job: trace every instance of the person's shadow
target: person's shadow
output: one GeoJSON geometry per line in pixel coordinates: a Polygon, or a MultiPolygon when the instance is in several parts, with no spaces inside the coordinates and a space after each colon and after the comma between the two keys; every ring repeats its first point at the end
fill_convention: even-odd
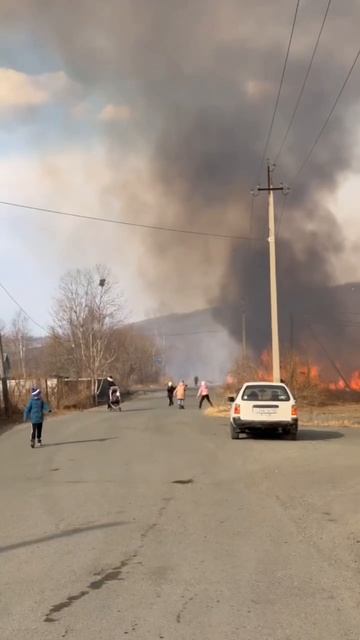
{"type": "Polygon", "coordinates": [[[89,443],[98,442],[96,443],[106,442],[110,440],[117,439],[118,439],[115,435],[114,437],[100,438],[90,439],[80,440],[76,440],[61,442],[56,442],[42,445],[45,448],[57,446],[71,445],[89,443]]]}

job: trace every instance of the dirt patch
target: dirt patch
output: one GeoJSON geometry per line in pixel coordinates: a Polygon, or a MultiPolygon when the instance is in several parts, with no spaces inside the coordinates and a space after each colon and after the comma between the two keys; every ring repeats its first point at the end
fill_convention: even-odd
{"type": "Polygon", "coordinates": [[[300,425],[307,426],[338,428],[360,428],[360,409],[359,405],[355,403],[350,404],[336,405],[330,405],[323,407],[304,407],[299,409],[299,417],[300,425]]]}
{"type": "Polygon", "coordinates": [[[212,407],[210,407],[205,410],[205,415],[213,417],[229,417],[230,413],[230,405],[215,405],[212,407]]]}

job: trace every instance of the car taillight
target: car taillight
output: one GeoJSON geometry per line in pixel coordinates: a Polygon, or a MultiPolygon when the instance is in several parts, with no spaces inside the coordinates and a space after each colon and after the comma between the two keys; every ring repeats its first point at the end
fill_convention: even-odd
{"type": "Polygon", "coordinates": [[[294,417],[298,417],[298,410],[296,405],[293,405],[291,409],[291,416],[294,417]]]}
{"type": "Polygon", "coordinates": [[[240,404],[235,404],[234,409],[234,415],[240,415],[240,404]]]}

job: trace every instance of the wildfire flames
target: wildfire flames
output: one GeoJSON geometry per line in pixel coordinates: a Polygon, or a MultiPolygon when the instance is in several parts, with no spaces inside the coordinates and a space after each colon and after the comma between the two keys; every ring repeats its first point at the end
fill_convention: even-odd
{"type": "MultiPolygon", "coordinates": [[[[336,381],[325,381],[321,374],[321,366],[310,362],[306,362],[296,355],[293,355],[285,357],[281,364],[281,374],[284,381],[290,385],[304,387],[317,387],[325,390],[340,391],[347,389],[354,391],[360,392],[360,370],[355,370],[347,377],[342,378],[340,375],[336,381]]],[[[251,367],[252,371],[252,377],[259,380],[272,381],[272,360],[271,351],[267,349],[261,354],[259,367],[251,367]]]]}
{"type": "MultiPolygon", "coordinates": [[[[360,391],[360,371],[358,370],[357,370],[352,373],[350,378],[348,381],[351,390],[356,391],[360,391]]],[[[337,383],[330,383],[328,387],[332,390],[344,390],[346,387],[344,380],[340,378],[337,383]]]]}

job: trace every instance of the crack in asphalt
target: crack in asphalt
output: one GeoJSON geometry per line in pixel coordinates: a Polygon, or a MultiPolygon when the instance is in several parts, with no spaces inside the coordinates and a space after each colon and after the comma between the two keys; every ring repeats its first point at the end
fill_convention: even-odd
{"type": "Polygon", "coordinates": [[[124,580],[122,573],[125,568],[134,563],[143,549],[147,538],[150,534],[158,525],[167,508],[169,503],[174,498],[170,497],[163,498],[163,503],[158,511],[156,521],[146,527],[140,536],[140,542],[136,549],[124,559],[116,566],[105,572],[101,571],[93,575],[100,576],[95,580],[91,581],[87,586],[76,594],[68,596],[65,600],[53,605],[45,616],[43,621],[49,623],[57,622],[60,619],[55,615],[60,613],[64,610],[70,607],[76,602],[87,596],[93,591],[99,590],[106,584],[115,581],[120,581],[124,580]]]}
{"type": "Polygon", "coordinates": [[[182,617],[190,603],[194,600],[196,594],[193,595],[185,600],[182,605],[179,611],[176,616],[176,620],[179,625],[182,621],[182,617]]]}

